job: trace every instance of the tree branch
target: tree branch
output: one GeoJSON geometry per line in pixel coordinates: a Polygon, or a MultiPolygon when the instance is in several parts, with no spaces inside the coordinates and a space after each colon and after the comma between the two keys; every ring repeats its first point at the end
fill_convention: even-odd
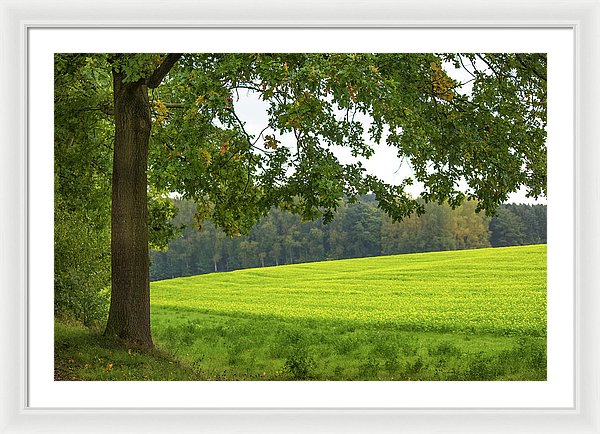
{"type": "Polygon", "coordinates": [[[476,56],[488,66],[492,71],[495,75],[495,76],[499,78],[503,78],[505,74],[503,74],[499,73],[485,57],[479,54],[476,54],[476,56]]]}
{"type": "MultiPolygon", "coordinates": [[[[114,109],[112,104],[105,103],[107,104],[99,104],[96,106],[90,107],[86,107],[71,109],[76,112],[87,111],[99,111],[107,115],[112,116],[114,115],[114,109]]],[[[166,108],[175,109],[181,109],[185,108],[185,105],[181,103],[174,103],[169,102],[165,103],[166,108]]]]}
{"type": "Polygon", "coordinates": [[[174,103],[166,102],[165,105],[168,108],[178,109],[182,109],[185,108],[184,104],[180,103],[174,103]]]}
{"type": "Polygon", "coordinates": [[[518,53],[515,57],[516,57],[517,61],[521,64],[523,68],[532,73],[533,73],[541,82],[542,80],[545,84],[547,80],[545,76],[537,71],[532,65],[527,65],[522,58],[518,53]]]}
{"type": "Polygon", "coordinates": [[[169,53],[166,57],[162,63],[157,67],[147,81],[147,86],[152,89],[157,87],[179,59],[183,55],[180,53],[169,53]]]}
{"type": "Polygon", "coordinates": [[[262,135],[270,126],[264,127],[253,142],[251,140],[251,136],[246,130],[243,123],[234,110],[230,108],[228,110],[232,115],[240,128],[242,132],[245,136],[249,147],[253,148],[266,154],[269,153],[264,149],[262,149],[256,146],[257,143],[260,139],[262,135]]]}

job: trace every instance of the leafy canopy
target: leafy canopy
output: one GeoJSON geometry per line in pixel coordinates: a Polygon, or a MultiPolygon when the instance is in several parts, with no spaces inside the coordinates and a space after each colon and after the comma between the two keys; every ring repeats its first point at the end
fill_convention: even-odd
{"type": "MultiPolygon", "coordinates": [[[[392,186],[366,171],[360,162],[341,163],[334,150],[344,146],[357,158],[369,158],[374,152],[371,143],[386,143],[398,149],[398,156],[411,165],[415,180],[423,184],[425,201],[459,205],[465,199],[477,199],[477,208],[489,214],[512,193],[524,185],[531,197],[546,194],[546,56],[541,54],[452,54],[288,53],[271,54],[231,53],[227,54],[183,54],[162,84],[149,92],[153,122],[149,162],[149,183],[156,196],[175,192],[198,203],[197,220],[211,219],[230,235],[248,232],[252,225],[274,205],[312,219],[321,216],[328,222],[344,196],[352,200],[366,193],[374,192],[380,208],[396,220],[424,209],[423,203],[404,191],[413,180],[409,179],[392,186]],[[236,110],[237,101],[248,92],[260,98],[267,106],[268,123],[260,135],[251,135],[236,110]],[[447,69],[462,69],[470,90],[448,75],[447,69]]],[[[137,82],[159,66],[166,56],[159,54],[73,56],[85,60],[86,75],[97,78],[95,86],[107,89],[111,68],[125,73],[127,82],[137,82]]]]}

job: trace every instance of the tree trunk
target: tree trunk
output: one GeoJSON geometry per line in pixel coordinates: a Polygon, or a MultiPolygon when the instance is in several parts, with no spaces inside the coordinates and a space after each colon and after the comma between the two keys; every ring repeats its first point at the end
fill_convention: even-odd
{"type": "MultiPolygon", "coordinates": [[[[115,130],[112,184],[111,238],[111,254],[112,276],[111,301],[105,334],[120,337],[130,344],[144,348],[153,348],[150,327],[150,309],[147,186],[148,149],[151,130],[151,119],[148,88],[156,88],[182,55],[172,53],[167,55],[151,75],[132,83],[125,83],[125,73],[119,70],[117,61],[113,70],[114,115],[115,130]]],[[[113,60],[117,60],[124,55],[116,55],[113,60]]]]}
{"type": "Polygon", "coordinates": [[[110,310],[105,334],[117,336],[134,345],[149,348],[153,347],[150,329],[149,255],[148,248],[147,199],[147,171],[148,149],[151,127],[150,109],[148,98],[148,88],[143,80],[133,83],[123,83],[124,73],[113,71],[115,136],[112,183],[112,233],[111,237],[112,271],[112,284],[110,310]]]}

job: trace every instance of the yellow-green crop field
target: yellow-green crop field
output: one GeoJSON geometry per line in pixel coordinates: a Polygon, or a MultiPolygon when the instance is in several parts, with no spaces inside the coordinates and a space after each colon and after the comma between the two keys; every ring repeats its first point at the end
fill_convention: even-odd
{"type": "Polygon", "coordinates": [[[152,283],[152,302],[154,307],[178,307],[232,315],[264,315],[298,319],[351,321],[362,324],[391,324],[403,329],[489,332],[515,334],[542,335],[546,334],[546,272],[545,245],[531,247],[502,248],[452,252],[440,252],[324,262],[245,270],[168,280],[152,283]]]}
{"type": "Polygon", "coordinates": [[[546,377],[546,245],[529,246],[415,254],[333,261],[244,270],[160,281],[151,283],[152,325],[156,343],[195,368],[202,379],[271,380],[292,379],[347,380],[540,380],[546,377]]]}

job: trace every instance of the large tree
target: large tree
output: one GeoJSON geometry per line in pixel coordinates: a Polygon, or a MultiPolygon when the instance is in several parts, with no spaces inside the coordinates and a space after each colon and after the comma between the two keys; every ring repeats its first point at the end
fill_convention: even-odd
{"type": "Polygon", "coordinates": [[[422,183],[424,201],[445,201],[457,206],[466,198],[475,198],[479,208],[489,213],[522,185],[533,197],[546,193],[546,57],[539,54],[308,54],[231,54],[142,54],[88,55],[82,65],[91,75],[111,72],[113,104],[102,109],[114,119],[114,154],[112,166],[112,294],[106,333],[151,348],[148,270],[148,192],[158,195],[175,192],[196,202],[198,222],[210,219],[229,235],[245,233],[274,205],[301,215],[305,220],[321,217],[328,222],[344,197],[351,200],[370,192],[374,194],[380,208],[396,220],[423,210],[423,205],[404,191],[411,180],[393,186],[366,172],[359,160],[373,155],[372,143],[384,142],[397,148],[399,156],[412,166],[415,180],[422,183]],[[238,99],[249,93],[267,106],[268,123],[261,134],[249,132],[237,109],[238,99]],[[469,87],[463,87],[445,71],[454,67],[461,70],[469,87]],[[348,148],[356,161],[341,163],[335,149],[348,148]]]}

